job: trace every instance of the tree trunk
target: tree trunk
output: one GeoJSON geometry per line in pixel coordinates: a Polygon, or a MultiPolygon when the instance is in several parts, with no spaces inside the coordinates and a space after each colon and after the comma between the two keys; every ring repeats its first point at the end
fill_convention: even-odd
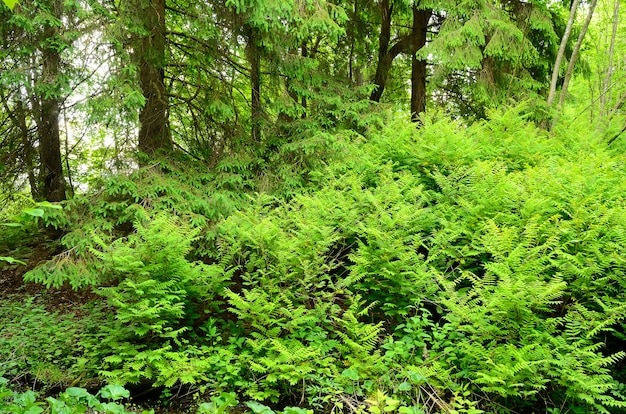
{"type": "Polygon", "coordinates": [[[597,4],[597,0],[593,0],[591,4],[586,18],[581,31],[578,38],[570,59],[567,70],[565,74],[564,81],[561,91],[559,99],[559,106],[562,106],[566,96],[570,80],[573,74],[573,70],[585,35],[588,28],[591,20],[593,16],[594,11],[597,4]]]}
{"type": "Polygon", "coordinates": [[[31,194],[33,200],[39,200],[40,198],[39,186],[37,182],[34,170],[33,163],[34,148],[33,147],[28,129],[26,118],[26,111],[21,98],[17,103],[16,114],[17,122],[23,147],[23,161],[26,167],[31,194]]]}
{"type": "Polygon", "coordinates": [[[614,9],[612,25],[612,33],[610,43],[608,58],[608,62],[607,73],[603,83],[603,88],[600,99],[601,99],[601,115],[606,115],[607,102],[610,102],[610,92],[613,70],[613,63],[615,46],[615,42],[619,20],[620,0],[614,0],[614,9]]]}
{"type": "Polygon", "coordinates": [[[578,5],[579,0],[574,0],[571,6],[570,13],[565,32],[564,32],[555,62],[552,75],[550,88],[547,100],[547,104],[551,105],[555,97],[556,92],[556,88],[560,70],[561,63],[564,57],[565,51],[573,25],[578,5]]]}
{"type": "MultiPolygon", "coordinates": [[[[41,88],[44,92],[39,92],[39,99],[41,103],[41,107],[38,123],[38,132],[42,174],[43,182],[42,195],[45,200],[54,202],[66,199],[66,186],[63,174],[60,147],[59,119],[60,103],[58,85],[60,58],[60,53],[54,46],[53,40],[58,36],[58,28],[48,24],[44,30],[41,51],[42,61],[41,88]]],[[[61,20],[63,4],[60,0],[55,0],[50,4],[52,16],[61,20]]]]}
{"type": "Polygon", "coordinates": [[[18,130],[22,147],[22,151],[20,157],[25,167],[29,183],[32,200],[41,200],[39,191],[40,187],[35,174],[34,163],[35,152],[29,131],[27,120],[27,110],[21,97],[16,98],[15,109],[11,111],[8,98],[0,88],[0,96],[3,108],[10,118],[14,126],[18,130]]]}
{"type": "Polygon", "coordinates": [[[371,101],[379,102],[384,91],[388,77],[389,72],[392,66],[393,60],[401,53],[410,52],[412,36],[408,35],[398,38],[396,42],[390,48],[391,38],[391,26],[393,9],[393,5],[390,5],[389,0],[381,0],[381,32],[379,38],[379,48],[377,69],[374,78],[374,83],[375,87],[370,96],[371,101]]]}
{"type": "Polygon", "coordinates": [[[165,22],[165,0],[155,0],[147,2],[139,0],[139,12],[144,29],[149,33],[141,39],[139,47],[140,85],[146,102],[139,115],[140,124],[138,148],[140,152],[151,156],[160,150],[171,150],[172,146],[168,120],[169,114],[169,104],[164,79],[165,52],[166,42],[165,35],[166,31],[165,22]]]}
{"type": "Polygon", "coordinates": [[[416,4],[413,7],[413,25],[411,50],[412,56],[411,85],[411,119],[414,123],[419,121],[419,114],[425,111],[426,103],[426,75],[427,64],[426,60],[417,58],[416,54],[420,49],[426,45],[427,37],[427,26],[431,16],[432,10],[418,10],[416,4]]]}
{"type": "Polygon", "coordinates": [[[260,52],[258,44],[258,30],[246,23],[245,30],[247,37],[246,53],[250,66],[251,105],[251,135],[252,141],[256,143],[260,142],[260,128],[262,115],[261,94],[261,61],[260,52]]]}

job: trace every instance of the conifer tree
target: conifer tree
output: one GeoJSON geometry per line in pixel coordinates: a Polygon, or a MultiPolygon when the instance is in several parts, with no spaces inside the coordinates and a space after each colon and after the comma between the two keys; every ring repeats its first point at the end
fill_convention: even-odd
{"type": "Polygon", "coordinates": [[[139,65],[139,82],[146,102],[139,115],[140,124],[138,146],[139,151],[148,155],[152,155],[160,150],[168,150],[172,148],[168,119],[169,105],[168,93],[164,81],[164,73],[166,54],[166,25],[165,18],[166,0],[145,1],[139,0],[134,2],[132,12],[140,29],[140,35],[135,47],[135,58],[139,65]]]}
{"type": "Polygon", "coordinates": [[[66,199],[66,185],[61,156],[59,121],[62,100],[67,96],[68,78],[62,74],[62,60],[61,53],[70,46],[63,34],[64,3],[60,0],[55,0],[50,2],[24,1],[12,12],[5,11],[6,20],[3,20],[3,31],[7,35],[3,49],[3,67],[1,75],[4,79],[5,90],[2,95],[3,104],[7,116],[14,127],[13,131],[18,134],[22,149],[22,155],[28,175],[32,195],[48,201],[61,201],[66,199]],[[38,166],[34,166],[35,147],[38,148],[38,166]],[[35,181],[35,167],[39,170],[35,181]],[[29,124],[34,124],[34,134],[29,124]]]}

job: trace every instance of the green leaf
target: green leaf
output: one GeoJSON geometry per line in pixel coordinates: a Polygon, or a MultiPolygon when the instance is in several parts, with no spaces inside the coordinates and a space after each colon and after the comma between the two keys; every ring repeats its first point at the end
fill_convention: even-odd
{"type": "Polygon", "coordinates": [[[412,406],[410,407],[400,407],[398,410],[399,413],[406,414],[423,414],[425,413],[422,409],[417,406],[412,406]]]}
{"type": "Polygon", "coordinates": [[[26,263],[20,260],[10,257],[0,256],[0,261],[4,261],[9,263],[12,264],[14,263],[22,265],[26,265],[26,263]]]}
{"type": "Polygon", "coordinates": [[[26,214],[35,217],[43,217],[44,213],[44,210],[40,208],[27,208],[22,211],[26,214]]]}
{"type": "Polygon", "coordinates": [[[359,374],[357,370],[353,368],[348,368],[343,371],[341,375],[342,375],[342,377],[350,379],[354,381],[358,381],[359,379],[359,374]]]}
{"type": "Polygon", "coordinates": [[[68,388],[65,392],[65,394],[71,397],[78,398],[88,396],[89,394],[87,390],[83,388],[75,387],[70,387],[72,388],[68,388]]]}
{"type": "Polygon", "coordinates": [[[311,414],[314,412],[311,410],[309,410],[297,407],[286,407],[283,412],[283,414],[311,414]]]}
{"type": "Polygon", "coordinates": [[[255,414],[274,414],[275,412],[268,407],[264,405],[257,402],[252,401],[246,402],[246,404],[255,414]]]}
{"type": "Polygon", "coordinates": [[[102,388],[99,393],[101,397],[107,399],[112,400],[116,400],[124,398],[130,398],[130,392],[120,385],[111,384],[102,388]]]}
{"type": "Polygon", "coordinates": [[[402,382],[398,387],[398,390],[401,391],[410,391],[412,387],[411,387],[410,383],[406,382],[402,382]]]}
{"type": "Polygon", "coordinates": [[[57,204],[54,204],[48,201],[44,201],[42,202],[38,202],[37,205],[39,207],[44,207],[58,210],[62,210],[62,206],[57,204]]]}
{"type": "Polygon", "coordinates": [[[3,0],[6,6],[11,10],[13,10],[15,6],[18,2],[18,0],[3,0]]]}

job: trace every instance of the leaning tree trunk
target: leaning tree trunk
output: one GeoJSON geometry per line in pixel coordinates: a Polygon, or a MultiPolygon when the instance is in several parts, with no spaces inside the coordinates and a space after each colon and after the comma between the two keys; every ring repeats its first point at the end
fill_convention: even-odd
{"type": "MultiPolygon", "coordinates": [[[[59,36],[57,27],[53,25],[47,25],[43,33],[43,40],[41,50],[42,61],[41,88],[44,92],[39,92],[40,110],[38,122],[38,133],[41,164],[41,171],[43,180],[42,195],[46,201],[61,201],[66,199],[66,186],[63,174],[60,147],[59,117],[60,107],[59,91],[56,90],[59,76],[60,54],[53,40],[59,36]]],[[[55,0],[50,3],[51,12],[54,17],[61,20],[63,4],[61,0],[55,0]]]]}
{"type": "Polygon", "coordinates": [[[608,56],[608,60],[607,73],[603,83],[602,93],[600,98],[601,106],[601,114],[606,115],[607,102],[609,102],[613,71],[613,64],[615,47],[615,43],[619,21],[620,0],[614,0],[614,11],[612,21],[612,31],[608,56]]]}
{"type": "Polygon", "coordinates": [[[139,73],[141,90],[145,98],[145,104],[139,115],[140,124],[138,148],[140,152],[151,156],[161,150],[170,150],[172,146],[168,120],[169,114],[169,102],[164,80],[165,51],[166,45],[165,6],[165,0],[155,0],[147,2],[139,0],[139,11],[142,25],[148,34],[141,39],[138,49],[140,69],[139,73]]]}
{"type": "Polygon", "coordinates": [[[569,84],[569,82],[573,74],[573,70],[576,62],[587,30],[590,24],[595,8],[597,4],[597,0],[593,0],[589,8],[589,10],[581,31],[578,38],[573,50],[564,79],[564,82],[561,91],[559,99],[559,106],[562,106],[566,97],[569,84]]]}
{"type": "Polygon", "coordinates": [[[392,57],[389,51],[389,46],[391,38],[391,19],[393,10],[393,6],[389,4],[389,0],[381,0],[381,31],[379,37],[378,64],[374,78],[375,87],[370,96],[370,100],[379,102],[385,88],[389,70],[390,70],[394,56],[392,57]]]}
{"type": "Polygon", "coordinates": [[[550,88],[547,100],[547,104],[551,105],[555,97],[557,84],[560,70],[561,63],[564,57],[565,51],[573,25],[578,5],[579,0],[574,0],[571,6],[570,13],[565,32],[564,32],[555,62],[552,75],[550,88]]]}
{"type": "Polygon", "coordinates": [[[417,59],[416,54],[420,49],[426,45],[427,37],[427,26],[431,16],[432,10],[418,10],[416,4],[413,7],[413,25],[411,50],[412,56],[411,85],[411,119],[414,123],[419,121],[419,114],[425,111],[426,103],[426,77],[427,63],[425,59],[417,59]]]}
{"type": "Polygon", "coordinates": [[[380,103],[394,59],[401,53],[405,53],[410,52],[411,42],[411,35],[400,36],[391,47],[391,27],[393,7],[388,0],[381,0],[381,31],[379,37],[379,41],[378,62],[373,82],[375,87],[370,96],[370,100],[380,103]]]}

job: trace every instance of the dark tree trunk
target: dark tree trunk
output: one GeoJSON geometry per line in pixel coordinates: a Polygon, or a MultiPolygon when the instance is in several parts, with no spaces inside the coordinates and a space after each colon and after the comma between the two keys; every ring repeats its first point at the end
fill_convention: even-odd
{"type": "Polygon", "coordinates": [[[168,120],[169,112],[168,97],[164,81],[165,50],[166,46],[165,7],[165,0],[153,0],[148,2],[139,1],[140,16],[145,29],[149,34],[141,39],[139,48],[140,84],[146,102],[139,115],[140,124],[138,148],[143,154],[152,155],[161,150],[171,150],[172,146],[168,120]]]}
{"type": "Polygon", "coordinates": [[[383,0],[381,3],[381,30],[379,38],[379,48],[377,69],[373,80],[375,87],[370,96],[371,101],[379,102],[383,94],[391,67],[394,59],[401,53],[410,51],[411,41],[411,36],[401,36],[390,48],[391,38],[391,27],[393,7],[388,0],[383,0]]]}
{"type": "Polygon", "coordinates": [[[261,94],[261,57],[258,44],[259,40],[258,30],[250,25],[246,24],[245,29],[247,40],[246,52],[250,67],[251,104],[251,130],[253,142],[260,142],[260,128],[262,115],[261,94]]]}
{"type": "Polygon", "coordinates": [[[417,58],[416,54],[420,49],[426,45],[427,37],[427,28],[432,12],[431,10],[418,10],[416,6],[413,6],[413,20],[412,43],[411,47],[412,59],[411,84],[411,120],[417,123],[419,114],[425,111],[426,103],[426,74],[427,64],[426,60],[417,58]]]}
{"type": "Polygon", "coordinates": [[[389,70],[390,70],[393,59],[389,53],[389,46],[391,38],[391,18],[393,10],[393,7],[388,0],[381,0],[381,29],[379,37],[378,63],[374,79],[375,88],[370,95],[370,100],[379,102],[384,90],[389,70]]]}
{"type": "MultiPolygon", "coordinates": [[[[44,41],[41,50],[43,60],[41,86],[47,92],[39,94],[41,104],[38,125],[38,133],[43,182],[42,195],[45,200],[54,202],[66,199],[66,186],[63,174],[60,147],[59,119],[60,105],[59,93],[56,89],[59,75],[60,53],[54,46],[53,39],[58,36],[58,29],[54,26],[47,26],[44,31],[43,36],[44,41]]],[[[62,15],[62,4],[61,0],[56,0],[51,3],[51,12],[56,18],[60,19],[62,15]]]]}
{"type": "Polygon", "coordinates": [[[25,168],[30,186],[31,196],[34,200],[41,200],[40,191],[40,187],[35,174],[34,161],[35,153],[27,121],[27,110],[21,98],[17,98],[14,111],[9,107],[8,98],[0,88],[0,96],[3,108],[10,118],[15,128],[19,131],[19,135],[22,147],[20,157],[25,168]]]}

